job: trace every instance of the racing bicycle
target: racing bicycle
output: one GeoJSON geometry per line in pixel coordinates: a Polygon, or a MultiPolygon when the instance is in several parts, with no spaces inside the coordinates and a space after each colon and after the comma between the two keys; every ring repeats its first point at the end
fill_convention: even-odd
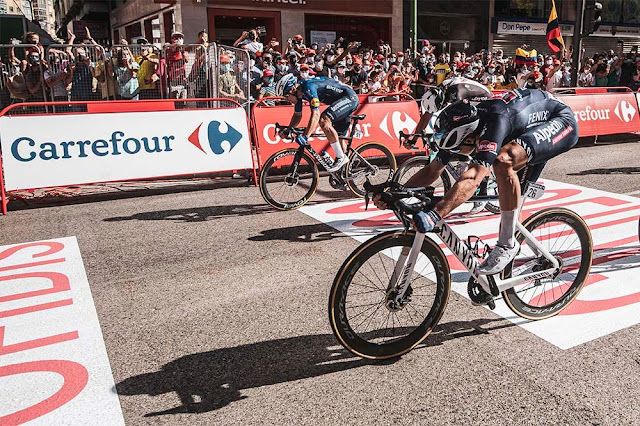
{"type": "MultiPolygon", "coordinates": [[[[385,232],[363,243],[349,255],[338,271],[330,291],[329,316],[333,333],[344,347],[354,354],[366,358],[380,360],[399,356],[408,352],[424,341],[438,323],[445,310],[451,289],[450,268],[446,256],[436,241],[422,233],[412,231],[410,216],[435,204],[441,197],[434,196],[434,187],[406,188],[394,181],[377,185],[366,185],[368,206],[368,193],[382,193],[382,200],[401,216],[404,229],[385,232]]],[[[526,319],[538,320],[557,315],[576,298],[584,285],[592,263],[592,239],[588,226],[578,214],[565,208],[552,207],[534,213],[517,226],[516,238],[521,245],[520,251],[503,272],[492,276],[478,275],[478,261],[487,254],[489,248],[478,236],[470,236],[464,242],[444,220],[439,222],[433,232],[451,251],[470,274],[467,291],[473,304],[495,308],[494,298],[500,295],[514,313],[526,319]]],[[[544,191],[544,186],[526,180],[519,213],[527,199],[539,199],[544,191]]]]}
{"type": "MultiPolygon", "coordinates": [[[[413,175],[428,165],[435,157],[438,147],[434,140],[426,134],[421,133],[411,134],[407,134],[401,131],[399,135],[400,144],[410,145],[411,138],[417,137],[422,139],[427,155],[419,155],[411,158],[401,164],[394,176],[394,181],[404,185],[413,175]]],[[[445,171],[442,172],[439,179],[433,185],[438,189],[442,188],[445,194],[452,187],[452,183],[457,181],[467,168],[472,158],[464,155],[458,155],[458,161],[454,162],[449,162],[445,167],[445,171]]],[[[497,195],[497,183],[492,169],[490,176],[485,179],[486,193],[482,195],[497,195]]],[[[500,209],[499,204],[495,201],[490,201],[485,204],[484,209],[495,214],[500,213],[500,209]]],[[[484,192],[483,188],[479,188],[478,193],[484,192]]]]}
{"type": "MultiPolygon", "coordinates": [[[[319,154],[308,144],[282,150],[274,154],[265,162],[260,174],[259,185],[262,196],[269,205],[281,210],[292,210],[303,206],[314,194],[317,188],[319,176],[317,163],[326,169],[330,168],[333,160],[328,153],[319,154]]],[[[365,143],[354,149],[352,145],[353,139],[358,136],[356,126],[359,121],[364,119],[367,115],[352,115],[349,136],[339,138],[347,141],[346,154],[350,159],[342,168],[334,172],[329,172],[329,182],[334,189],[344,190],[348,188],[359,197],[363,197],[365,193],[364,184],[367,179],[373,182],[382,183],[392,179],[397,166],[394,154],[385,146],[376,142],[365,143]]],[[[290,128],[276,124],[276,133],[284,130],[292,135],[292,138],[305,132],[306,128],[290,128]]],[[[324,134],[313,134],[310,136],[323,138],[324,134]]]]}

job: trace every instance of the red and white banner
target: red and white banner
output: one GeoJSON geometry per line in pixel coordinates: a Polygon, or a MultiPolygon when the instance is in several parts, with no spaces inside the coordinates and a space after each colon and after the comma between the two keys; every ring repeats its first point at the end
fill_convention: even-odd
{"type": "Polygon", "coordinates": [[[85,425],[89,424],[124,425],[124,422],[101,331],[79,249],[75,237],[4,246],[0,247],[0,390],[0,425],[13,425],[25,423],[48,425],[85,425]]]}
{"type": "Polygon", "coordinates": [[[570,95],[557,95],[557,98],[571,107],[578,123],[580,137],[591,136],[597,136],[626,133],[640,132],[640,117],[638,113],[638,102],[635,94],[628,92],[621,93],[570,95]]]}
{"type": "MultiPolygon", "coordinates": [[[[360,107],[354,114],[365,114],[366,118],[358,123],[357,128],[363,134],[360,138],[354,139],[352,147],[356,147],[367,142],[379,142],[386,146],[395,154],[414,154],[416,151],[411,151],[399,146],[398,135],[400,131],[407,133],[414,131],[420,118],[418,106],[415,100],[409,99],[398,101],[389,101],[371,102],[381,98],[378,96],[360,96],[360,107]]],[[[298,146],[295,142],[282,140],[275,133],[275,123],[282,125],[288,125],[294,112],[293,106],[288,105],[270,107],[266,106],[258,106],[254,108],[252,117],[254,130],[255,141],[258,148],[258,156],[260,164],[264,163],[271,155],[285,148],[298,146]]],[[[326,138],[310,138],[310,143],[317,152],[327,150],[328,144],[326,138]]],[[[306,126],[310,116],[309,108],[305,105],[303,109],[303,115],[300,126],[306,126]]],[[[323,133],[319,126],[315,133],[323,133]]],[[[321,111],[325,110],[327,106],[323,104],[321,111]]]]}
{"type": "Polygon", "coordinates": [[[97,114],[78,114],[0,117],[0,139],[6,191],[88,183],[138,179],[246,169],[253,169],[249,130],[244,108],[233,108],[97,114]]]}
{"type": "MultiPolygon", "coordinates": [[[[522,219],[546,207],[559,206],[570,208],[582,216],[589,226],[593,237],[594,255],[591,272],[583,289],[577,298],[557,316],[541,321],[528,321],[515,316],[501,300],[497,301],[496,313],[560,348],[567,349],[603,336],[640,323],[640,282],[637,278],[640,271],[640,249],[638,245],[638,223],[640,212],[640,199],[636,198],[558,182],[543,180],[547,190],[541,199],[526,202],[522,219]]],[[[388,211],[381,212],[372,205],[365,212],[363,200],[349,200],[339,202],[302,207],[300,211],[362,242],[383,231],[396,228],[400,225],[392,212],[388,211]]],[[[484,213],[472,216],[463,214],[456,217],[454,222],[449,222],[459,236],[478,235],[491,246],[497,240],[500,216],[484,213]]],[[[451,267],[453,290],[466,298],[468,273],[449,250],[441,243],[451,267]]],[[[464,204],[454,213],[464,213],[469,211],[471,204],[464,204]]]]}

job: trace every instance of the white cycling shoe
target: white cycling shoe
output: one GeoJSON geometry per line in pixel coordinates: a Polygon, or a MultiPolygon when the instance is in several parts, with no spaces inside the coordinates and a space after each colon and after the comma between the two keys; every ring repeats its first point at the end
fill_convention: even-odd
{"type": "Polygon", "coordinates": [[[481,212],[484,208],[486,204],[486,202],[474,202],[474,204],[472,208],[469,213],[470,214],[475,214],[481,212]]]}
{"type": "Polygon", "coordinates": [[[342,168],[349,160],[348,156],[344,155],[346,156],[336,158],[334,161],[333,165],[331,167],[327,168],[327,171],[332,173],[342,168]]]}
{"type": "Polygon", "coordinates": [[[499,245],[496,245],[485,260],[479,265],[477,270],[480,275],[493,275],[502,271],[515,257],[519,253],[520,245],[516,240],[515,246],[510,248],[499,245]]]}

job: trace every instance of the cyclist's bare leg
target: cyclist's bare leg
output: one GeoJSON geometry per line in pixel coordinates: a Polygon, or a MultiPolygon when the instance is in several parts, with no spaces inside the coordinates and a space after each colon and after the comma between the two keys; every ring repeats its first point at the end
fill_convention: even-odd
{"type": "Polygon", "coordinates": [[[321,115],[319,123],[323,131],[334,152],[336,157],[344,157],[344,151],[346,148],[343,143],[339,140],[339,136],[337,132],[333,126],[331,119],[325,115],[321,115]],[[342,152],[336,152],[336,148],[340,148],[342,152]],[[341,143],[338,145],[334,144],[341,143]]]}
{"type": "Polygon", "coordinates": [[[499,202],[502,211],[514,210],[518,208],[521,194],[521,188],[517,172],[527,164],[528,158],[524,149],[519,145],[514,142],[512,142],[502,147],[493,165],[499,192],[499,202]]]}

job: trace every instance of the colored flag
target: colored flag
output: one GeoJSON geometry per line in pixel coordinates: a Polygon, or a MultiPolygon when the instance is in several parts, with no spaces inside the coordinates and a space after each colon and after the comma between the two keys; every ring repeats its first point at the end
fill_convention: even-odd
{"type": "Polygon", "coordinates": [[[549,48],[554,52],[558,52],[565,47],[564,41],[561,34],[554,0],[552,0],[552,6],[548,22],[546,31],[547,41],[549,48]]]}
{"type": "Polygon", "coordinates": [[[522,48],[517,48],[515,52],[516,57],[515,62],[516,65],[524,64],[527,66],[532,66],[536,64],[537,55],[537,51],[534,49],[528,51],[522,48]]]}

